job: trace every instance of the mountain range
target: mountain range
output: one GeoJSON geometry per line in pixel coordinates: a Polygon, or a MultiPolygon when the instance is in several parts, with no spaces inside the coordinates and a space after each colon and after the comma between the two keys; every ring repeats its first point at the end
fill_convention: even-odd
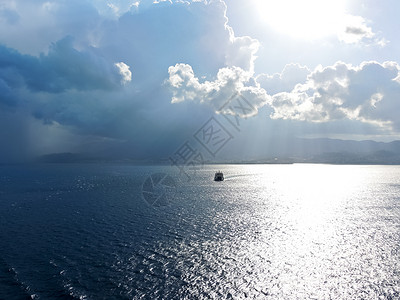
{"type": "MultiPolygon", "coordinates": [[[[378,142],[370,140],[362,141],[347,140],[320,138],[314,139],[294,138],[294,139],[283,141],[276,141],[264,149],[259,149],[258,154],[240,156],[228,154],[224,156],[223,153],[215,159],[209,159],[204,162],[208,163],[320,163],[343,164],[400,164],[400,141],[386,142],[378,142]]],[[[116,156],[111,153],[94,154],[90,153],[51,153],[37,158],[35,162],[46,163],[88,163],[111,162],[133,163],[144,164],[169,164],[168,158],[161,157],[137,158],[126,156],[116,156]]]]}

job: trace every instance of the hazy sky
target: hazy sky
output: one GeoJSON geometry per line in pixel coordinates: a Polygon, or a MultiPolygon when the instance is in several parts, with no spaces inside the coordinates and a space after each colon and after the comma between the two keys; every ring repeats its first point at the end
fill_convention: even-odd
{"type": "Polygon", "coordinates": [[[335,137],[346,139],[394,140],[400,137],[400,42],[398,38],[400,27],[400,2],[393,0],[376,1],[340,0],[287,0],[271,1],[253,0],[197,1],[58,0],[0,0],[0,161],[10,161],[53,152],[94,152],[141,158],[167,156],[187,140],[199,138],[196,134],[211,117],[225,126],[227,135],[239,155],[241,150],[250,152],[267,147],[269,143],[294,137],[335,137]],[[247,105],[247,109],[233,111],[234,103],[247,105]]]}

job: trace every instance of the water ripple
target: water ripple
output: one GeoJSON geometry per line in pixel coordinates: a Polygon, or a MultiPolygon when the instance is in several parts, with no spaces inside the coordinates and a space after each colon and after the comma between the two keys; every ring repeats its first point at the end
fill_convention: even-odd
{"type": "Polygon", "coordinates": [[[24,172],[13,169],[5,170],[0,178],[0,255],[0,298],[11,299],[179,299],[400,299],[400,167],[299,165],[206,166],[191,183],[180,184],[175,197],[167,206],[153,209],[140,197],[143,180],[151,174],[171,171],[170,167],[98,166],[77,165],[59,169],[51,166],[33,168],[24,172]],[[214,168],[223,169],[227,180],[219,183],[211,181],[214,168]]]}

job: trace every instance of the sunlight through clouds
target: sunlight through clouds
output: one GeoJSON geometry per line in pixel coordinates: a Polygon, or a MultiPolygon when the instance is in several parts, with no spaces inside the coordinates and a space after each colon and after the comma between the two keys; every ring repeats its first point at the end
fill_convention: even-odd
{"type": "Polygon", "coordinates": [[[301,1],[293,0],[269,1],[259,0],[254,0],[259,12],[265,23],[277,31],[286,34],[290,35],[295,38],[302,38],[313,39],[335,34],[338,27],[345,14],[346,1],[342,0],[331,0],[327,1],[313,0],[305,0],[301,1]]]}
{"type": "Polygon", "coordinates": [[[298,1],[294,0],[269,1],[259,0],[253,0],[258,9],[259,15],[265,23],[276,31],[296,39],[302,39],[313,40],[336,36],[342,42],[348,44],[362,43],[370,44],[374,44],[384,47],[388,42],[384,37],[377,37],[367,20],[360,16],[356,15],[352,15],[347,12],[347,0],[331,0],[327,1],[311,0],[298,1]]]}

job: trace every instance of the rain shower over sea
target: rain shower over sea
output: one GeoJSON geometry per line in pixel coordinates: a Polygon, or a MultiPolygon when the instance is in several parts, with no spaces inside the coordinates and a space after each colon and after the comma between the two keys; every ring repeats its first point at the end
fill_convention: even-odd
{"type": "Polygon", "coordinates": [[[183,180],[172,166],[140,166],[116,164],[45,164],[24,166],[0,166],[0,299],[400,299],[400,166],[322,165],[303,164],[281,165],[206,165],[188,181],[183,180]],[[223,182],[214,182],[213,177],[216,170],[221,170],[226,178],[223,182]]]}

